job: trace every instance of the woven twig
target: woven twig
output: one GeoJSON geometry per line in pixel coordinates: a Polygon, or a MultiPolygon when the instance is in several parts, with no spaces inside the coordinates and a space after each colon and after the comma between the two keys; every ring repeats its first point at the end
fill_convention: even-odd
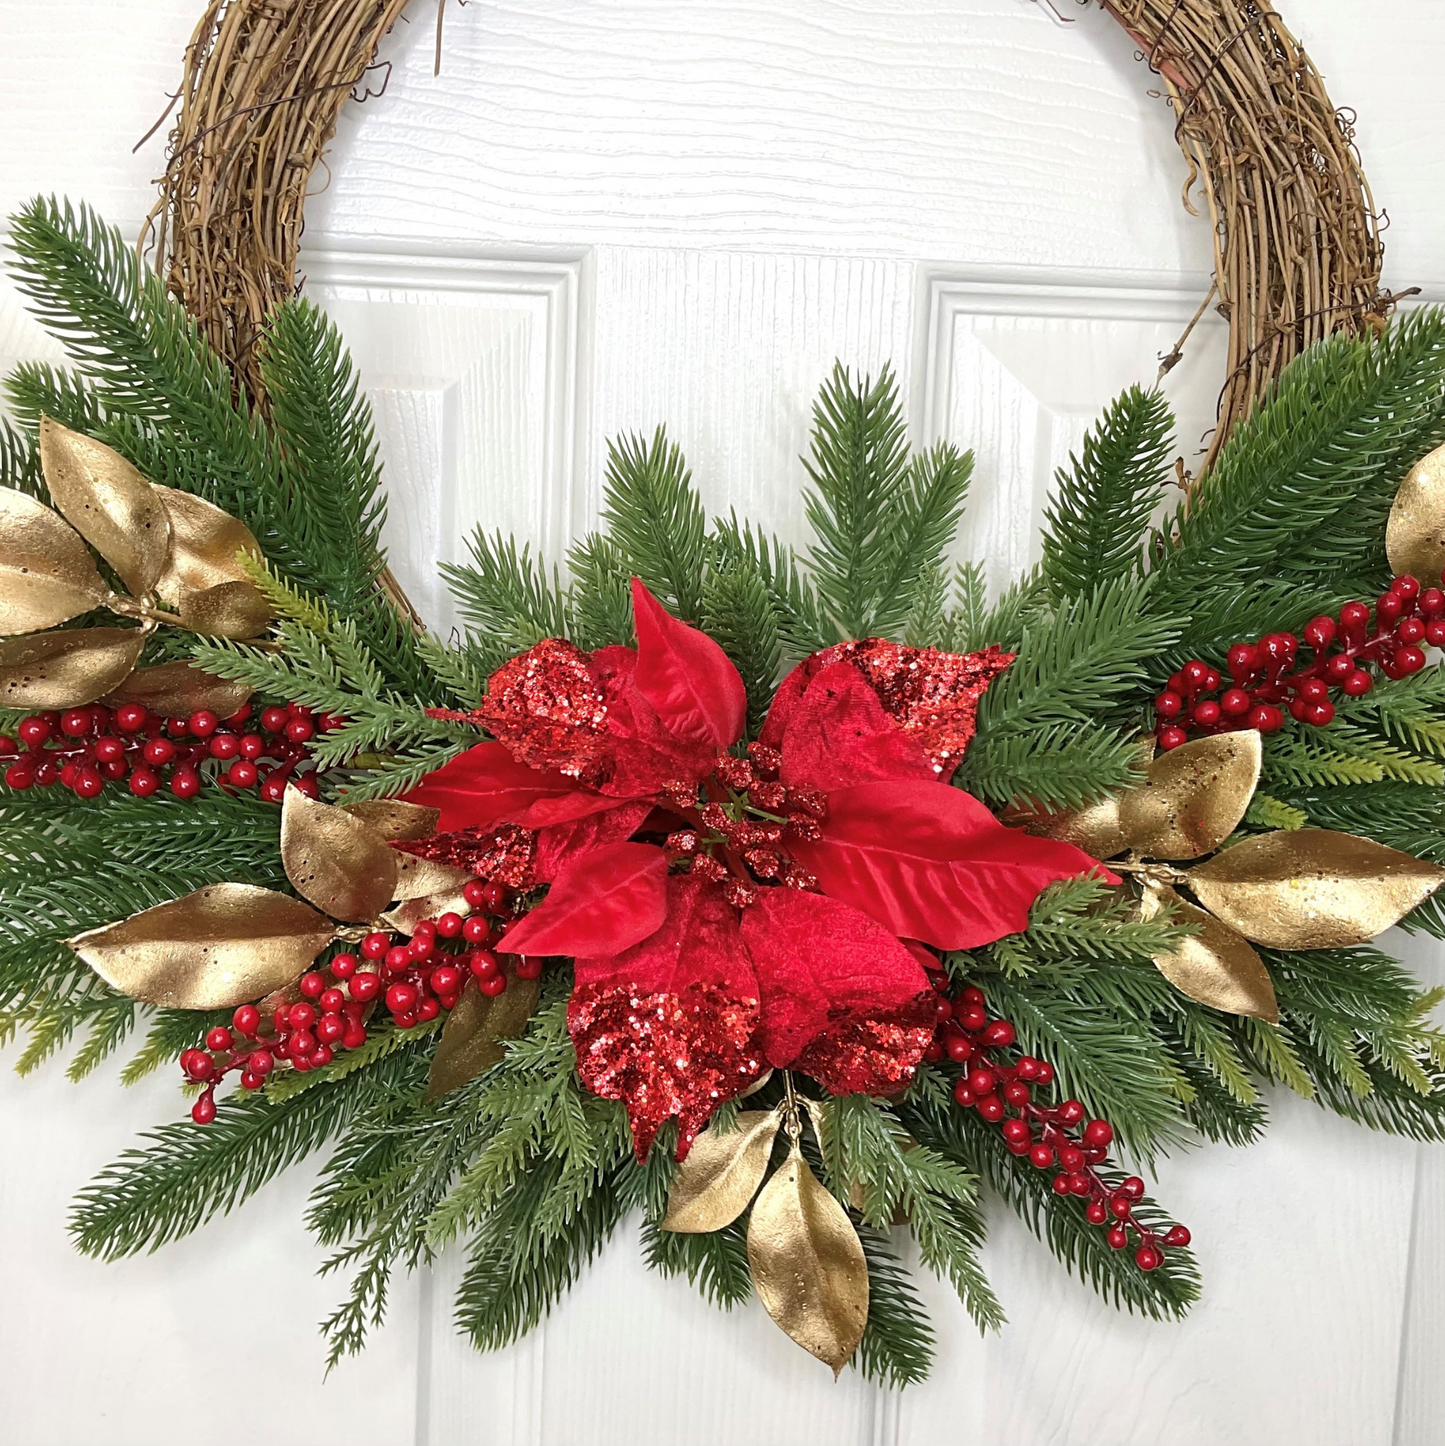
{"type": "MultiPolygon", "coordinates": [[[[1098,0],[1135,40],[1142,58],[1161,76],[1176,116],[1176,134],[1189,166],[1184,204],[1198,187],[1213,227],[1218,308],[1229,322],[1229,365],[1206,467],[1232,429],[1295,354],[1331,332],[1379,325],[1392,300],[1379,292],[1382,249],[1377,219],[1346,116],[1336,111],[1312,62],[1275,12],[1254,0],[1098,0]]],[[[306,190],[348,97],[363,94],[378,44],[405,9],[407,0],[211,0],[188,48],[170,159],[153,219],[169,284],[200,321],[244,388],[262,405],[254,344],[271,308],[293,293],[306,190]]]]}

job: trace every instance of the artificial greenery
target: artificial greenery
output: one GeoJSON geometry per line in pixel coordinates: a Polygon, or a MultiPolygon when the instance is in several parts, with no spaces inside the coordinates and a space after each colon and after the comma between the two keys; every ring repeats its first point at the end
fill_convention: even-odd
{"type": "MultiPolygon", "coordinates": [[[[601,523],[561,560],[480,531],[465,563],[444,566],[467,629],[452,645],[418,632],[382,587],[383,490],[369,410],[335,327],[300,300],[271,318],[261,362],[269,408],[252,410],[177,303],[94,214],[42,199],[14,219],[12,272],[39,317],[68,347],[72,371],[24,365],[6,383],[11,415],[0,427],[0,483],[43,497],[34,442],[42,414],[104,439],[155,481],[203,495],[247,521],[266,555],[252,572],[274,609],[276,651],[217,640],[186,645],[207,670],[345,720],[314,746],[333,798],[398,794],[475,740],[476,729],[427,712],[475,708],[493,668],[543,637],[566,636],[585,649],[634,641],[627,580],[639,575],[672,611],[710,631],[739,667],[755,732],[787,667],[827,644],[873,634],[962,652],[996,644],[1018,657],[987,693],[957,782],[992,804],[1084,805],[1138,780],[1151,697],[1173,668],[1382,587],[1384,514],[1407,465],[1445,439],[1445,317],[1422,311],[1375,337],[1330,340],[1297,362],[1224,448],[1208,477],[1180,489],[1170,467],[1173,421],[1161,395],[1133,388],[1108,409],[1058,480],[1036,568],[991,600],[979,565],[952,557],[972,460],[945,445],[913,453],[892,373],[861,378],[840,365],[822,384],[802,477],[813,540],[796,549],[737,517],[708,519],[680,450],[665,434],[617,440],[608,455],[601,523]]],[[[479,1347],[500,1347],[536,1323],[625,1219],[639,1215],[646,1260],[727,1309],[750,1297],[745,1219],[707,1236],[663,1231],[673,1134],[665,1128],[645,1165],[634,1159],[623,1109],[580,1086],[564,1019],[570,978],[554,968],[526,1034],[491,1069],[439,1100],[425,1090],[437,1029],[377,1029],[362,1050],[223,1104],[213,1126],[162,1125],[82,1191],[71,1223],[80,1249],[107,1259],[156,1248],[238,1204],[286,1165],[328,1149],[308,1223],[351,1286],[326,1326],[333,1360],[357,1348],[384,1311],[391,1277],[460,1242],[468,1252],[457,1324],[479,1347]]],[[[1436,1000],[1377,948],[1265,954],[1282,1010],[1277,1026],[1223,1014],[1187,999],[1152,964],[1191,927],[1168,913],[1143,921],[1129,892],[1080,878],[1041,894],[1026,931],[943,961],[1056,1066],[1060,1089],[1113,1122],[1126,1157],[1143,1163],[1200,1137],[1240,1146],[1258,1138],[1273,1083],[1376,1128],[1445,1139],[1445,1043],[1429,1021],[1436,1000]]],[[[69,1045],[77,1077],[139,1034],[127,1081],[172,1060],[215,1020],[182,1011],[149,1012],[111,992],[64,947],[66,937],[221,879],[284,889],[274,805],[210,789],[200,803],[35,789],[0,796],[0,1027],[29,1034],[22,1070],[69,1045]]],[[[1200,1284],[1187,1250],[1145,1274],[1049,1193],[1048,1177],[1006,1151],[998,1133],[950,1099],[957,1065],[926,1064],[903,1098],[810,1100],[803,1150],[860,1229],[873,1301],[856,1364],[874,1379],[901,1386],[927,1373],[934,1337],[898,1254],[902,1230],[985,1329],[1004,1318],[978,1257],[990,1194],[1014,1209],[1070,1269],[1118,1304],[1160,1318],[1186,1310],[1200,1284]]],[[[1344,704],[1330,729],[1287,725],[1266,740],[1263,781],[1244,829],[1336,827],[1445,863],[1445,673],[1433,668],[1344,704]]],[[[1406,924],[1445,937],[1445,905],[1430,900],[1406,924]]],[[[782,1098],[773,1079],[757,1107],[782,1098]]]]}

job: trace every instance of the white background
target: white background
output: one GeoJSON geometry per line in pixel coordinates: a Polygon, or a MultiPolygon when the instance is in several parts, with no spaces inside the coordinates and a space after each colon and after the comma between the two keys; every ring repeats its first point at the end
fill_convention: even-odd
{"type": "MultiPolygon", "coordinates": [[[[966,542],[1001,581],[1027,562],[1050,475],[1112,392],[1152,373],[1207,284],[1208,235],[1177,203],[1183,173],[1168,115],[1122,33],[1093,11],[1064,29],[1026,0],[715,0],[707,6],[650,0],[477,0],[448,14],[444,74],[432,78],[432,10],[421,4],[385,47],[394,67],[386,96],[350,110],[308,213],[306,275],[352,341],[375,403],[391,476],[396,568],[436,625],[450,624],[433,566],[475,522],[517,530],[555,556],[596,511],[603,438],[664,422],[685,448],[706,498],[798,535],[800,466],[811,398],[833,360],[898,368],[920,440],[947,435],[980,455],[966,542]]],[[[78,1088],[56,1067],[0,1085],[0,1444],[186,1443],[234,1432],[313,1446],[499,1443],[1005,1443],[1011,1446],[1426,1446],[1442,1438],[1445,1263],[1440,1154],[1368,1134],[1285,1097],[1266,1143],[1246,1153],[1214,1148],[1168,1163],[1158,1190],[1195,1231],[1207,1295],[1185,1325],[1141,1324],[1100,1305],[1000,1211],[986,1260],[1012,1322],[983,1342],[943,1288],[929,1282],[942,1344],[935,1380],[898,1397],[829,1373],[789,1345],[756,1306],[727,1317],[642,1268],[628,1227],[541,1333],[500,1356],[477,1358],[449,1332],[452,1263],[397,1290],[390,1322],[367,1354],[324,1379],[315,1326],[341,1288],[311,1274],[318,1255],[299,1223],[310,1175],[299,1169],[220,1224],[155,1256],[106,1267],[74,1255],[63,1228],[67,1198],[141,1129],[184,1108],[169,1079],[120,1092],[112,1068],[78,1088]]],[[[148,208],[164,147],[159,137],[131,153],[174,87],[198,0],[0,0],[0,209],[46,190],[86,199],[131,231],[148,208]]],[[[1366,170],[1391,217],[1386,283],[1444,295],[1441,129],[1445,23],[1431,0],[1289,0],[1284,14],[1310,46],[1337,103],[1356,108],[1366,170]]],[[[1219,331],[1207,328],[1171,380],[1186,458],[1195,453],[1219,379],[1219,331]]],[[[0,362],[51,352],[0,288],[0,362]]]]}

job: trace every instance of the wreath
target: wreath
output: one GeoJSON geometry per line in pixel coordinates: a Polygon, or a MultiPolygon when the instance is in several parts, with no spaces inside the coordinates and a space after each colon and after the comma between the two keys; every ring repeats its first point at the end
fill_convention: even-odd
{"type": "Polygon", "coordinates": [[[1251,1144],[1265,1126],[1264,1085],[1279,1083],[1365,1125],[1428,1140],[1445,1137],[1445,1039],[1429,1020],[1437,998],[1370,941],[1395,923],[1445,937],[1445,675],[1427,651],[1445,644],[1445,314],[1343,328],[1288,362],[1183,493],[1174,490],[1172,418],[1159,392],[1131,388],[1108,409],[1058,479],[1036,568],[991,600],[977,563],[949,564],[971,460],[947,444],[912,452],[895,379],[836,368],[820,391],[801,477],[813,541],[795,552],[753,520],[706,517],[683,457],[663,431],[611,445],[601,526],[560,561],[482,531],[447,575],[468,630],[447,642],[418,628],[384,585],[382,481],[368,408],[337,330],[305,299],[271,309],[240,387],[200,321],[90,210],[38,199],[13,219],[12,273],[74,367],[20,366],[0,433],[1,991],[7,1024],[30,1031],[24,1069],[79,1036],[70,1072],[83,1076],[146,1022],[126,1080],[179,1064],[191,1117],[160,1126],[81,1192],[72,1221],[79,1248],[106,1259],[157,1247],[231,1208],[289,1164],[330,1147],[308,1222],[354,1285],[325,1328],[334,1362],[381,1320],[390,1275],[467,1242],[456,1321],[480,1348],[503,1346],[537,1323],[626,1216],[640,1210],[646,1259],[726,1307],[756,1295],[788,1336],[828,1365],[902,1386],[927,1374],[934,1337],[897,1251],[902,1229],[984,1328],[1004,1319],[978,1258],[987,1189],[1109,1300],[1156,1318],[1182,1314],[1201,1288],[1189,1235],[1133,1172],[1192,1139],[1251,1144]]]}

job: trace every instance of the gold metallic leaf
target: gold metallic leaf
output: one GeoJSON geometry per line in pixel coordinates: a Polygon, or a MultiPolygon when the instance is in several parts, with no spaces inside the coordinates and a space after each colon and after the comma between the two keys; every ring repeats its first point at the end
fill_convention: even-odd
{"type": "Polygon", "coordinates": [[[1182,993],[1200,1003],[1227,1012],[1260,1018],[1273,1023],[1278,1021],[1278,1008],[1272,982],[1264,962],[1244,938],[1208,913],[1185,902],[1172,887],[1149,879],[1145,884],[1141,912],[1144,918],[1154,917],[1165,904],[1175,907],[1182,922],[1197,926],[1197,932],[1181,941],[1176,949],[1156,956],[1154,961],[1162,974],[1182,993]]]}
{"type": "Polygon", "coordinates": [[[170,547],[164,571],[154,587],[160,597],[174,607],[186,593],[204,591],[229,582],[247,581],[247,575],[236,558],[241,551],[260,556],[259,544],[245,524],[199,496],[156,484],[151,484],[166,510],[170,525],[170,547]]]}
{"type": "Polygon", "coordinates": [[[19,709],[57,709],[87,705],[114,691],[133,670],[144,646],[146,633],[137,629],[97,628],[46,633],[0,641],[0,707],[19,709]]]}
{"type": "Polygon", "coordinates": [[[733,1222],[750,1203],[764,1177],[783,1114],[780,1107],[771,1111],[745,1111],[736,1115],[735,1128],[721,1133],[715,1126],[700,1133],[673,1176],[662,1228],[679,1233],[711,1233],[733,1222]]]}
{"type": "Polygon", "coordinates": [[[280,837],[281,857],[287,876],[300,895],[334,918],[351,922],[375,921],[394,897],[398,856],[373,828],[340,808],[310,799],[293,786],[287,787],[283,804],[280,837]]]}
{"type": "Polygon", "coordinates": [[[453,912],[464,915],[468,907],[460,889],[405,900],[381,915],[382,922],[395,931],[409,935],[414,933],[417,924],[426,919],[437,919],[442,913],[453,912]]]}
{"type": "Polygon", "coordinates": [[[765,1186],[752,1207],[746,1246],[754,1285],[769,1315],[795,1342],[840,1373],[860,1341],[867,1321],[869,1292],[867,1266],[859,1239],[843,1207],[818,1181],[796,1146],[765,1186]]]}
{"type": "Polygon", "coordinates": [[[425,859],[403,851],[395,851],[397,861],[397,873],[393,898],[403,900],[446,893],[458,895],[466,883],[472,881],[475,876],[465,869],[432,860],[425,859]]]}
{"type": "Polygon", "coordinates": [[[1120,821],[1120,797],[1115,795],[1078,810],[1050,810],[1043,808],[1010,808],[1001,818],[1009,826],[1022,826],[1029,834],[1070,843],[1095,859],[1107,860],[1125,851],[1127,844],[1120,821]]]}
{"type": "Polygon", "coordinates": [[[431,1064],[427,1098],[434,1099],[464,1084],[500,1060],[505,1052],[501,1041],[523,1035],[540,996],[540,981],[519,979],[510,965],[507,969],[507,989],[493,998],[482,994],[474,981],[469,981],[447,1019],[431,1064]]]}
{"type": "Polygon", "coordinates": [[[168,717],[188,716],[195,711],[208,710],[225,719],[235,712],[250,698],[253,690],[246,684],[216,677],[185,661],[176,661],[156,666],[137,669],[103,700],[110,706],[126,703],[140,704],[154,713],[168,717]]]}
{"type": "Polygon", "coordinates": [[[0,635],[24,634],[55,626],[98,606],[109,593],[82,538],[56,512],[18,490],[0,487],[0,635]]]}
{"type": "Polygon", "coordinates": [[[1202,738],[1160,755],[1149,766],[1146,783],[1120,796],[1120,819],[1128,847],[1147,857],[1168,860],[1191,860],[1217,849],[1238,826],[1257,788],[1261,764],[1261,737],[1255,730],[1222,733],[1202,738]]]}
{"type": "Polygon", "coordinates": [[[331,924],[304,903],[279,893],[250,885],[222,883],[144,911],[122,922],[80,934],[67,943],[105,982],[126,995],[149,1004],[193,1010],[229,1008],[258,998],[288,983],[305,970],[334,935],[331,924]]]}
{"type": "Polygon", "coordinates": [[[411,803],[398,799],[377,799],[342,805],[345,811],[369,824],[390,841],[422,841],[430,838],[436,833],[440,818],[440,809],[411,803]]]}
{"type": "Polygon", "coordinates": [[[130,591],[138,597],[151,593],[163,570],[170,547],[169,519],[160,496],[135,468],[111,448],[43,416],[39,431],[39,447],[43,474],[55,505],[71,524],[106,559],[130,591]]]}
{"type": "Polygon", "coordinates": [[[1432,452],[1416,464],[1406,476],[1396,495],[1387,524],[1386,545],[1389,562],[1395,574],[1412,574],[1427,586],[1438,585],[1445,562],[1445,446],[1432,452]]]}
{"type": "Polygon", "coordinates": [[[181,594],[178,612],[183,626],[197,634],[241,640],[258,637],[265,632],[272,620],[270,605],[257,587],[248,580],[226,582],[200,591],[181,594]]]}
{"type": "Polygon", "coordinates": [[[1245,840],[1189,872],[1188,885],[1202,905],[1230,927],[1257,943],[1285,950],[1350,946],[1372,939],[1429,897],[1445,880],[1445,869],[1361,837],[1322,829],[1306,828],[1269,833],[1245,840]]]}

